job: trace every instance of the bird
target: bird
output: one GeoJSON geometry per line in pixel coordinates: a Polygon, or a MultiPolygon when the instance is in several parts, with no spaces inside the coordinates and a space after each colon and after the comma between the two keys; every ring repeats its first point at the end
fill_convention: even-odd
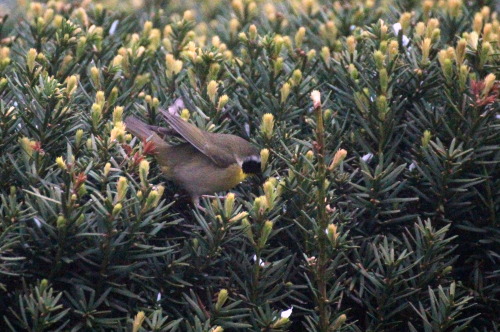
{"type": "Polygon", "coordinates": [[[260,150],[254,146],[248,141],[236,135],[208,132],[199,128],[178,116],[163,109],[159,109],[170,128],[161,127],[149,125],[134,116],[128,116],[125,121],[126,130],[141,140],[153,142],[155,150],[155,157],[165,177],[178,185],[188,193],[195,207],[205,211],[200,204],[200,197],[231,189],[247,178],[254,175],[261,177],[261,163],[260,150]],[[165,141],[161,136],[177,136],[186,141],[178,144],[171,144],[165,141]]]}

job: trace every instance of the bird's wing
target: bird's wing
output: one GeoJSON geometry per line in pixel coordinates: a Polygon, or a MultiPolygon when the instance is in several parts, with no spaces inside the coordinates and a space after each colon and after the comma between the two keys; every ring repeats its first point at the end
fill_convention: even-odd
{"type": "Polygon", "coordinates": [[[178,137],[182,137],[178,132],[170,128],[159,127],[159,126],[148,125],[148,128],[152,131],[163,137],[171,136],[178,137]]]}
{"type": "Polygon", "coordinates": [[[147,124],[137,118],[133,116],[128,116],[125,120],[126,130],[136,136],[141,140],[145,141],[146,140],[150,140],[159,147],[162,146],[169,146],[155,131],[151,130],[147,124]]]}
{"type": "Polygon", "coordinates": [[[171,114],[167,111],[160,109],[161,112],[170,126],[188,142],[198,150],[213,161],[218,167],[226,167],[237,162],[235,159],[229,146],[219,146],[216,144],[212,143],[215,139],[214,134],[202,130],[182,119],[178,116],[171,114]]]}

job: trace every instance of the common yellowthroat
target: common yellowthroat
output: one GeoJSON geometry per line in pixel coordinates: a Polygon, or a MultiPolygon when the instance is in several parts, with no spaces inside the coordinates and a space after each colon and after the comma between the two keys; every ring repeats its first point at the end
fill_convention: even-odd
{"type": "Polygon", "coordinates": [[[243,138],[228,134],[212,133],[202,130],[179,117],[164,110],[160,110],[171,129],[148,125],[135,117],[130,116],[125,119],[126,129],[141,140],[150,140],[155,145],[155,156],[162,171],[168,179],[176,183],[189,193],[195,206],[201,209],[199,202],[200,196],[230,189],[237,185],[249,176],[261,174],[261,164],[260,151],[243,138]],[[180,136],[187,142],[174,145],[168,143],[160,136],[180,136]]]}

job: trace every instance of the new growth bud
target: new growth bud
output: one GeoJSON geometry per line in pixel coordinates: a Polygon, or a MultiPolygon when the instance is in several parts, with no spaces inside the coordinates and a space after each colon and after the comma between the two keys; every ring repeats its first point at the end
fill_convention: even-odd
{"type": "Polygon", "coordinates": [[[330,171],[336,169],[346,157],[347,155],[347,151],[344,149],[339,149],[335,154],[333,159],[332,162],[328,168],[330,171]]]}
{"type": "Polygon", "coordinates": [[[135,316],[132,328],[132,332],[138,332],[142,325],[145,319],[145,313],[142,311],[141,311],[135,316]]]}
{"type": "Polygon", "coordinates": [[[313,107],[316,109],[321,107],[321,95],[320,91],[316,90],[315,90],[311,92],[311,98],[313,102],[313,107]]]}
{"type": "Polygon", "coordinates": [[[225,289],[223,289],[219,291],[218,298],[214,309],[219,312],[226,302],[228,298],[228,291],[225,289]]]}
{"type": "Polygon", "coordinates": [[[267,113],[265,114],[264,114],[260,128],[262,134],[265,138],[269,139],[271,138],[273,134],[274,122],[274,117],[271,113],[267,113]]]}
{"type": "Polygon", "coordinates": [[[210,81],[207,87],[207,94],[210,100],[214,105],[216,101],[216,97],[218,90],[218,84],[216,81],[212,80],[213,81],[210,81]]]}
{"type": "Polygon", "coordinates": [[[262,228],[261,234],[259,240],[259,246],[261,249],[264,248],[272,231],[273,227],[273,223],[269,220],[265,222],[262,228]]]}
{"type": "Polygon", "coordinates": [[[126,178],[124,177],[120,177],[117,184],[117,192],[115,198],[115,202],[121,202],[125,197],[127,193],[128,187],[128,182],[126,178]]]}
{"type": "Polygon", "coordinates": [[[233,193],[228,193],[226,196],[224,204],[224,211],[225,215],[227,218],[231,216],[233,212],[234,208],[235,198],[235,194],[233,193]]]}
{"type": "Polygon", "coordinates": [[[148,180],[147,180],[150,168],[150,165],[148,161],[146,160],[142,160],[139,165],[139,175],[141,183],[141,184],[143,187],[147,187],[148,185],[148,180]]]}

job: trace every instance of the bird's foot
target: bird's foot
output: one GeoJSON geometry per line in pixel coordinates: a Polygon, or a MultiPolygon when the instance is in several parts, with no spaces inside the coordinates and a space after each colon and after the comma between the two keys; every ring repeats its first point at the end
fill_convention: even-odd
{"type": "Polygon", "coordinates": [[[193,205],[198,209],[204,213],[206,212],[206,209],[200,205],[200,197],[198,196],[192,198],[193,205]]]}

